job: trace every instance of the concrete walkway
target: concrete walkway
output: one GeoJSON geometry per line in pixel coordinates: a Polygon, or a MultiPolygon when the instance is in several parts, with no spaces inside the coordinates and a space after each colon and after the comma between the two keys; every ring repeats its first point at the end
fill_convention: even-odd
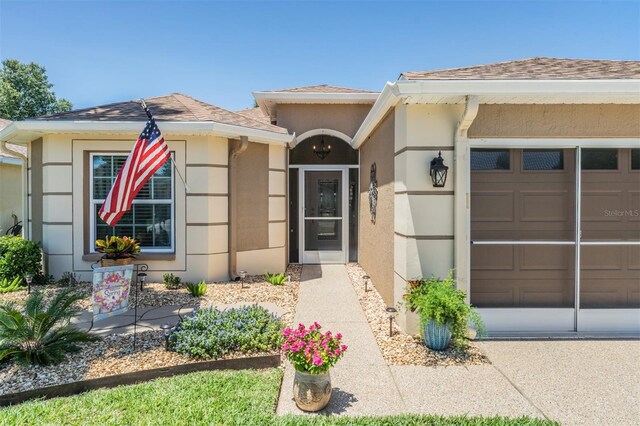
{"type": "MultiPolygon", "coordinates": [[[[308,325],[317,320],[325,330],[342,333],[350,350],[331,372],[334,391],[328,407],[320,413],[356,416],[390,415],[404,413],[444,415],[492,416],[497,415],[512,417],[528,416],[556,420],[569,425],[640,425],[640,341],[538,341],[484,342],[479,344],[493,363],[489,365],[458,367],[387,366],[382,356],[343,265],[304,265],[295,320],[308,325]]],[[[293,368],[287,364],[277,410],[278,414],[301,414],[292,398],[293,368]]]]}

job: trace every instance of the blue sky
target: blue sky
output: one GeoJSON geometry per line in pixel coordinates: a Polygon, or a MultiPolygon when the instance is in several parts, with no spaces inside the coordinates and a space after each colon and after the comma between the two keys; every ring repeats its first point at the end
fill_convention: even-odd
{"type": "Polygon", "coordinates": [[[0,0],[0,57],[39,62],[46,67],[57,94],[72,101],[76,108],[177,92],[182,92],[231,110],[252,106],[251,92],[314,84],[329,84],[380,91],[386,81],[395,80],[401,71],[444,68],[494,62],[536,56],[640,60],[640,2],[608,1],[545,2],[541,1],[409,2],[359,1],[345,2],[153,1],[17,2],[0,0]]]}

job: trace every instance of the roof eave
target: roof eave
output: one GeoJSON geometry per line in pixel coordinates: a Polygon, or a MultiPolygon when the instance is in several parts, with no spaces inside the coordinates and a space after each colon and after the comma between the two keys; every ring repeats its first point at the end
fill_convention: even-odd
{"type": "Polygon", "coordinates": [[[640,104],[640,79],[580,80],[412,80],[405,79],[387,84],[352,140],[353,147],[358,149],[391,108],[401,101],[408,104],[463,104],[469,94],[477,96],[480,103],[539,104],[552,103],[583,104],[613,103],[626,104],[640,104]]]}
{"type": "MultiPolygon", "coordinates": [[[[26,143],[40,136],[50,133],[88,133],[97,132],[113,134],[124,133],[139,133],[141,129],[141,122],[137,121],[80,121],[58,120],[27,120],[12,123],[0,131],[0,140],[20,144],[26,143]]],[[[159,121],[158,126],[165,135],[176,134],[192,134],[215,135],[230,138],[248,137],[253,142],[281,145],[285,146],[293,140],[295,136],[287,133],[281,133],[209,121],[187,122],[159,121]]]]}
{"type": "Polygon", "coordinates": [[[252,92],[253,95],[258,105],[264,113],[273,119],[276,118],[274,110],[275,105],[280,104],[374,104],[380,94],[375,92],[357,93],[334,93],[312,92],[252,92]]]}

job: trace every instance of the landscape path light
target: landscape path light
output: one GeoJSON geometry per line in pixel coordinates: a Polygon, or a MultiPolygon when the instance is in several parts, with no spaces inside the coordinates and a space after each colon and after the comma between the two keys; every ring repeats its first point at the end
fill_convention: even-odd
{"type": "Polygon", "coordinates": [[[31,286],[33,279],[34,275],[30,273],[26,273],[24,277],[27,283],[28,289],[28,293],[29,295],[31,290],[31,286]]]}
{"type": "Polygon", "coordinates": [[[366,275],[365,275],[361,278],[363,278],[365,286],[365,293],[369,291],[368,287],[369,285],[370,280],[370,276],[366,275]]]}
{"type": "Polygon", "coordinates": [[[139,273],[138,274],[138,278],[140,282],[140,290],[143,290],[144,284],[147,274],[143,272],[139,273]]]}
{"type": "Polygon", "coordinates": [[[163,323],[160,327],[160,328],[163,332],[165,340],[165,350],[168,351],[169,349],[169,337],[174,326],[170,323],[163,323]]]}
{"type": "Polygon", "coordinates": [[[386,308],[386,312],[389,313],[389,337],[393,337],[393,320],[397,313],[397,312],[396,308],[390,306],[386,308]]]}
{"type": "Polygon", "coordinates": [[[244,289],[245,287],[245,279],[247,275],[247,272],[244,270],[240,270],[242,271],[239,271],[241,282],[241,288],[244,289]]]}

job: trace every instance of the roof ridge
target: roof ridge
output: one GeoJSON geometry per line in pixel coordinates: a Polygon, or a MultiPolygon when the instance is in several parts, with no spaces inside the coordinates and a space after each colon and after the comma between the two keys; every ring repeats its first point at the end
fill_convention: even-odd
{"type": "Polygon", "coordinates": [[[530,57],[504,61],[456,67],[440,68],[427,70],[407,71],[401,73],[401,75],[415,73],[427,73],[458,70],[469,69],[506,64],[511,64],[521,62],[540,60],[571,61],[610,62],[638,62],[640,61],[630,60],[606,59],[573,58],[565,58],[546,56],[533,56],[535,57],[530,57]]]}

